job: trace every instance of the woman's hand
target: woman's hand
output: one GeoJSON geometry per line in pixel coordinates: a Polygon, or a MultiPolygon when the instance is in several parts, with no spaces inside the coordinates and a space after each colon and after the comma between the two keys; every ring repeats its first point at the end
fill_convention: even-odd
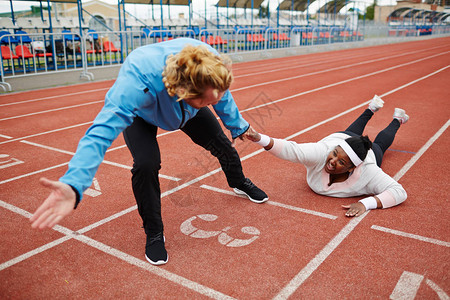
{"type": "MultiPolygon", "coordinates": [[[[246,132],[245,132],[241,135],[238,138],[242,140],[246,139],[251,141],[254,142],[258,142],[261,138],[259,133],[254,130],[250,125],[249,127],[246,132]]],[[[232,142],[232,146],[235,147],[236,143],[236,139],[233,139],[232,142]]]]}
{"type": "Polygon", "coordinates": [[[44,186],[52,190],[50,194],[47,198],[30,219],[32,223],[32,228],[44,229],[46,227],[51,228],[73,211],[76,200],[76,195],[70,186],[59,181],[52,181],[42,177],[39,182],[44,186]]]}
{"type": "Polygon", "coordinates": [[[253,129],[254,128],[250,126],[248,130],[242,135],[242,137],[247,139],[253,142],[257,142],[260,141],[261,137],[259,133],[253,129]]]}
{"type": "Polygon", "coordinates": [[[348,217],[352,217],[357,216],[355,217],[362,215],[366,210],[365,206],[361,203],[360,202],[356,202],[349,205],[342,205],[343,208],[348,210],[345,215],[348,217]]]}

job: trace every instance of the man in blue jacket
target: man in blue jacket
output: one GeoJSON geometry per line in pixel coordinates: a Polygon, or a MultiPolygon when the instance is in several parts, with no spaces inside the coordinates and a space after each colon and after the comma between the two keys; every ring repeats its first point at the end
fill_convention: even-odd
{"type": "Polygon", "coordinates": [[[183,38],[161,43],[144,46],[135,50],[128,56],[121,69],[115,83],[106,95],[104,106],[85,135],[80,141],[76,152],[70,162],[66,174],[56,182],[41,177],[41,183],[53,191],[30,219],[34,228],[52,227],[73,210],[81,200],[83,193],[91,184],[95,174],[104,157],[106,151],[121,132],[133,157],[132,186],[147,238],[145,255],[149,262],[156,265],[165,264],[168,260],[163,231],[163,224],[161,216],[161,194],[158,176],[161,165],[160,152],[156,136],[158,127],[170,131],[180,129],[185,133],[197,144],[209,151],[218,159],[225,174],[229,185],[236,193],[245,195],[253,202],[262,203],[268,200],[268,196],[244,176],[239,156],[229,139],[225,135],[214,115],[207,106],[211,105],[226,127],[231,133],[233,140],[244,136],[250,126],[242,117],[229,90],[232,80],[231,70],[225,59],[209,46],[197,40],[183,38]]]}

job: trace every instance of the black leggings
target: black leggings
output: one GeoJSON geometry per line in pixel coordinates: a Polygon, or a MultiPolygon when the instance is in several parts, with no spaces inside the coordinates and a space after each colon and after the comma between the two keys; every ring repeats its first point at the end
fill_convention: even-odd
{"type": "MultiPolygon", "coordinates": [[[[134,121],[123,133],[126,143],[133,157],[132,180],[132,185],[133,191],[146,234],[152,235],[163,231],[163,224],[161,214],[161,193],[158,175],[161,167],[161,160],[160,151],[156,136],[157,134],[157,127],[146,122],[141,117],[136,117],[134,121]]],[[[190,120],[185,125],[181,130],[189,136],[194,142],[207,150],[218,159],[225,174],[230,187],[237,187],[245,178],[242,168],[240,158],[235,148],[231,146],[231,142],[224,133],[216,118],[208,108],[204,107],[190,120]]]]}
{"type": "MultiPolygon", "coordinates": [[[[396,133],[400,127],[400,123],[397,119],[393,119],[393,121],[383,130],[379,133],[373,142],[372,151],[373,149],[376,159],[377,165],[381,168],[382,159],[385,152],[390,146],[393,143],[396,133]]],[[[362,135],[365,127],[367,123],[371,118],[374,114],[370,109],[366,109],[366,110],[343,132],[352,136],[358,136],[362,135]]]]}

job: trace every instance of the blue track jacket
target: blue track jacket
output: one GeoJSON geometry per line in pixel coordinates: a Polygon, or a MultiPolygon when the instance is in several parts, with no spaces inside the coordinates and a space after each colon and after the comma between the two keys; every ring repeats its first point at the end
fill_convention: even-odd
{"type": "MultiPolygon", "coordinates": [[[[186,38],[181,38],[173,40],[141,47],[131,52],[121,68],[116,81],[106,95],[104,106],[95,119],[92,126],[88,129],[85,135],[80,141],[76,152],[69,164],[68,170],[60,181],[70,185],[77,190],[81,199],[83,193],[91,184],[95,174],[104,157],[106,151],[121,132],[132,123],[134,118],[138,116],[142,118],[147,122],[168,131],[176,130],[184,126],[186,122],[197,114],[198,110],[183,102],[186,116],[182,125],[183,116],[177,96],[169,96],[162,80],[162,74],[167,57],[171,54],[179,53],[185,45],[204,45],[214,53],[219,54],[212,47],[200,41],[186,38]]],[[[225,127],[230,131],[233,138],[238,137],[248,129],[249,125],[242,117],[230,92],[226,91],[223,97],[213,108],[222,121],[225,127]]]]}

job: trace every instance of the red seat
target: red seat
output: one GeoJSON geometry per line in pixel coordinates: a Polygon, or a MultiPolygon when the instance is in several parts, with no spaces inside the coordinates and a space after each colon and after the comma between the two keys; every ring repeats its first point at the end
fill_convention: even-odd
{"type": "Polygon", "coordinates": [[[35,57],[34,56],[30,51],[28,47],[23,45],[18,45],[17,47],[16,45],[15,51],[18,57],[19,56],[20,58],[24,58],[26,59],[31,58],[35,57]]]}
{"type": "Polygon", "coordinates": [[[16,55],[15,55],[8,46],[1,46],[1,49],[2,59],[6,60],[17,59],[20,57],[16,55]]]}
{"type": "Polygon", "coordinates": [[[110,41],[105,41],[103,45],[104,46],[103,49],[104,52],[120,52],[120,50],[116,48],[114,44],[110,41]]]}
{"type": "Polygon", "coordinates": [[[216,36],[215,40],[215,44],[217,45],[221,45],[229,43],[228,42],[227,40],[223,40],[221,36],[216,36]]]}
{"type": "Polygon", "coordinates": [[[286,41],[291,39],[287,36],[287,34],[286,33],[282,33],[281,32],[280,37],[282,40],[286,40],[286,41]]]}

